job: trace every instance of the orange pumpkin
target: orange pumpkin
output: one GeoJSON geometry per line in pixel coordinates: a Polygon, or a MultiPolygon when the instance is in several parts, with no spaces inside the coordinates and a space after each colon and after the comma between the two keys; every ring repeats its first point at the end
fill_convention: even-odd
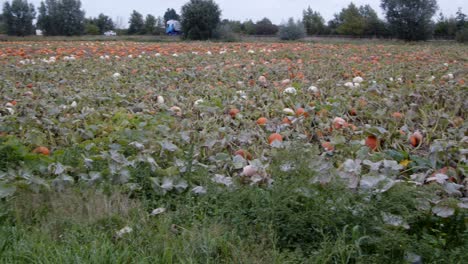
{"type": "Polygon", "coordinates": [[[42,146],[35,148],[33,151],[33,153],[40,154],[47,156],[50,155],[50,151],[47,147],[42,146]]]}
{"type": "Polygon", "coordinates": [[[413,147],[416,147],[420,145],[422,141],[423,137],[421,133],[418,131],[415,132],[411,135],[409,139],[410,143],[413,147]]]}
{"type": "Polygon", "coordinates": [[[393,118],[398,119],[404,118],[403,117],[404,115],[402,113],[398,112],[394,112],[392,115],[393,118]]]}
{"type": "Polygon", "coordinates": [[[264,125],[268,122],[268,119],[264,117],[260,117],[257,121],[256,123],[259,125],[263,126],[264,125]]]}
{"type": "Polygon", "coordinates": [[[248,152],[242,149],[240,149],[238,150],[233,154],[237,156],[238,155],[242,157],[247,160],[252,160],[252,155],[248,152]]]}
{"type": "Polygon", "coordinates": [[[233,118],[237,117],[235,116],[241,111],[238,109],[234,108],[229,110],[229,115],[233,118]]]}
{"type": "Polygon", "coordinates": [[[324,142],[323,141],[322,146],[326,151],[334,151],[335,148],[334,147],[331,143],[332,142],[324,142]]]}
{"type": "Polygon", "coordinates": [[[277,133],[275,133],[271,134],[268,138],[268,141],[270,145],[275,141],[283,142],[281,141],[283,141],[283,137],[281,135],[277,133]]]}
{"type": "Polygon", "coordinates": [[[295,112],[296,116],[301,116],[308,117],[309,115],[305,110],[304,108],[297,108],[295,112]]]}
{"type": "Polygon", "coordinates": [[[379,146],[379,142],[376,136],[372,135],[371,135],[367,137],[365,141],[365,145],[369,147],[370,149],[375,151],[378,147],[379,146]]]}

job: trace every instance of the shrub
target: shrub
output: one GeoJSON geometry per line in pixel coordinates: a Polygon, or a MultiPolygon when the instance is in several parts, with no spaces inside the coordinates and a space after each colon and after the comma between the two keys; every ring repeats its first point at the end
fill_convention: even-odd
{"type": "Polygon", "coordinates": [[[88,22],[85,26],[85,34],[88,35],[98,35],[100,34],[99,29],[99,27],[93,24],[89,23],[88,22]]]}
{"type": "Polygon", "coordinates": [[[234,42],[238,40],[237,36],[233,31],[230,25],[226,24],[224,25],[220,25],[218,26],[213,34],[213,37],[218,40],[228,42],[234,42]]]}
{"type": "Polygon", "coordinates": [[[298,21],[296,23],[293,18],[290,18],[287,23],[287,24],[281,26],[279,31],[279,35],[281,40],[296,40],[304,38],[306,34],[306,31],[304,26],[302,22],[298,21]]]}
{"type": "Polygon", "coordinates": [[[463,29],[459,30],[456,34],[456,41],[463,43],[467,43],[468,41],[468,27],[464,27],[463,29]]]}

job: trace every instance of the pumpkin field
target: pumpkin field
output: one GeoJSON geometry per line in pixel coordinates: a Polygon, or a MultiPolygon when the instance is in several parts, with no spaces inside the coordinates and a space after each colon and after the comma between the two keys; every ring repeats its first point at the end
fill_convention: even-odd
{"type": "Polygon", "coordinates": [[[37,42],[0,42],[0,263],[463,263],[468,257],[468,121],[468,47],[451,43],[430,43],[408,44],[395,42],[309,43],[234,43],[184,42],[170,43],[37,41],[37,42]]]}

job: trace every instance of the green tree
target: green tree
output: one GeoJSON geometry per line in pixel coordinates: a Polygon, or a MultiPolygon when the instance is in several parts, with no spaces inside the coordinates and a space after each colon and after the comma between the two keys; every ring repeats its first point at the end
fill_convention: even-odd
{"type": "Polygon", "coordinates": [[[187,39],[200,40],[204,40],[212,38],[213,34],[217,27],[220,22],[221,11],[216,3],[211,0],[191,0],[182,7],[182,24],[181,22],[182,27],[183,37],[187,39]]]}
{"type": "Polygon", "coordinates": [[[457,29],[460,30],[464,28],[467,24],[468,23],[467,19],[467,15],[463,13],[461,8],[459,8],[456,14],[456,18],[455,18],[457,25],[457,29]]]}
{"type": "Polygon", "coordinates": [[[255,23],[251,20],[248,20],[244,22],[241,27],[243,32],[248,35],[254,35],[256,32],[256,27],[255,23]]]}
{"type": "Polygon", "coordinates": [[[5,2],[3,9],[3,18],[5,26],[6,31],[7,35],[22,36],[30,35],[35,33],[35,29],[33,25],[33,20],[35,19],[36,15],[35,9],[33,5],[29,4],[27,0],[13,0],[11,4],[9,2],[5,2]]]}
{"type": "Polygon", "coordinates": [[[316,12],[312,10],[310,6],[309,6],[307,10],[303,10],[303,23],[306,29],[308,35],[316,35],[325,33],[325,21],[324,19],[319,12],[316,12]]]}
{"type": "Polygon", "coordinates": [[[156,17],[150,14],[148,14],[145,19],[144,30],[145,34],[147,34],[152,35],[156,33],[156,27],[157,21],[156,17]]]}
{"type": "Polygon", "coordinates": [[[165,24],[170,20],[180,20],[180,17],[174,9],[170,8],[168,8],[165,13],[163,17],[164,19],[164,24],[165,24]]]}
{"type": "Polygon", "coordinates": [[[161,35],[165,34],[165,24],[164,19],[160,16],[159,15],[156,19],[156,29],[154,34],[157,35],[161,35]]]}
{"type": "Polygon", "coordinates": [[[306,35],[306,30],[303,23],[300,21],[295,22],[293,18],[291,17],[286,24],[281,26],[279,30],[279,33],[280,39],[285,40],[296,40],[304,38],[306,35]]]}
{"type": "Polygon", "coordinates": [[[0,34],[6,34],[6,27],[4,19],[4,17],[3,13],[1,14],[0,15],[0,34]]]}
{"type": "Polygon", "coordinates": [[[274,35],[279,31],[278,26],[274,25],[268,18],[263,18],[263,19],[257,22],[255,26],[255,33],[258,35],[274,35]]]}
{"type": "Polygon", "coordinates": [[[365,33],[366,22],[364,18],[361,14],[357,6],[353,2],[346,8],[342,9],[341,13],[338,16],[340,22],[336,30],[338,34],[358,36],[363,35],[364,31],[365,33]]]}
{"type": "Polygon", "coordinates": [[[231,32],[237,33],[241,33],[242,31],[242,23],[240,21],[224,19],[221,23],[224,26],[229,26],[229,28],[233,31],[231,32]]]}
{"type": "Polygon", "coordinates": [[[381,35],[385,35],[386,33],[385,22],[380,19],[379,18],[375,10],[369,5],[364,5],[366,6],[360,6],[359,8],[359,12],[362,17],[364,20],[365,25],[363,34],[367,36],[371,36],[372,35],[376,36],[381,35]]]}
{"type": "Polygon", "coordinates": [[[452,18],[447,18],[441,13],[440,12],[439,18],[435,25],[434,30],[434,36],[438,37],[439,38],[447,38],[451,39],[455,38],[458,29],[457,26],[457,21],[455,18],[451,17],[452,18]]]}
{"type": "Polygon", "coordinates": [[[142,14],[134,10],[132,14],[131,15],[129,22],[130,25],[128,30],[128,34],[131,35],[140,34],[144,33],[144,22],[142,14]]]}
{"type": "Polygon", "coordinates": [[[85,34],[88,35],[99,35],[100,33],[99,27],[91,20],[86,20],[85,25],[85,34]]]}
{"type": "Polygon", "coordinates": [[[114,30],[114,25],[113,21],[110,17],[105,15],[101,13],[102,14],[99,14],[97,18],[93,21],[96,21],[94,22],[99,29],[99,33],[102,34],[103,34],[108,31],[113,30],[114,30]]]}
{"type": "Polygon", "coordinates": [[[81,0],[47,0],[40,3],[38,19],[37,23],[37,27],[43,31],[45,35],[66,35],[64,36],[80,35],[85,32],[85,13],[81,8],[81,0]]]}
{"type": "Polygon", "coordinates": [[[387,20],[396,36],[401,39],[412,41],[419,40],[426,40],[432,36],[432,18],[437,10],[438,8],[436,0],[382,0],[381,5],[382,9],[385,11],[387,20]]]}

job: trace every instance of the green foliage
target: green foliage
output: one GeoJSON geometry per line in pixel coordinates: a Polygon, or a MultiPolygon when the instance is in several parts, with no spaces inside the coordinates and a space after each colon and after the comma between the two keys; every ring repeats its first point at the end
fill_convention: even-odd
{"type": "Polygon", "coordinates": [[[101,13],[102,14],[99,14],[97,18],[92,19],[93,24],[94,24],[98,27],[99,31],[99,35],[100,33],[101,35],[108,31],[113,30],[114,30],[114,24],[111,18],[101,13]]]}
{"type": "Polygon", "coordinates": [[[156,33],[157,21],[156,17],[150,14],[148,14],[145,19],[144,26],[144,30],[145,34],[152,35],[156,33]]]}
{"type": "Polygon", "coordinates": [[[242,31],[246,34],[250,35],[254,35],[256,33],[256,29],[255,24],[252,20],[247,20],[249,21],[245,21],[242,25],[242,31]]]}
{"type": "Polygon", "coordinates": [[[384,10],[386,14],[386,17],[393,31],[398,38],[410,41],[425,40],[429,39],[432,34],[432,20],[431,20],[438,8],[436,0],[382,0],[381,6],[384,10]]]}
{"type": "Polygon", "coordinates": [[[33,20],[35,19],[36,15],[35,9],[33,4],[28,4],[28,0],[12,0],[11,5],[7,0],[3,7],[2,21],[0,22],[4,25],[6,33],[13,36],[24,36],[31,35],[35,34],[35,29],[33,25],[33,20]]]}
{"type": "Polygon", "coordinates": [[[85,30],[85,13],[81,8],[81,0],[46,0],[45,2],[41,2],[37,23],[37,27],[42,30],[45,35],[54,36],[62,35],[65,36],[69,36],[82,35],[85,30]]]}
{"type": "Polygon", "coordinates": [[[361,15],[358,8],[352,3],[347,8],[343,9],[339,15],[339,18],[341,22],[337,29],[337,33],[345,35],[351,35],[358,36],[364,34],[365,24],[364,18],[361,15]]]}
{"type": "Polygon", "coordinates": [[[274,25],[268,18],[263,18],[262,20],[258,21],[257,22],[255,25],[255,34],[260,35],[274,35],[279,31],[278,26],[274,25]]]}
{"type": "Polygon", "coordinates": [[[468,26],[465,26],[463,29],[459,30],[456,34],[456,41],[463,43],[467,43],[468,41],[468,26]]]}
{"type": "Polygon", "coordinates": [[[6,34],[7,32],[5,21],[5,17],[3,13],[0,13],[0,34],[6,34]]]}
{"type": "Polygon", "coordinates": [[[163,17],[164,21],[164,25],[165,24],[170,20],[180,20],[180,17],[174,9],[170,8],[168,8],[165,13],[163,17]]]}
{"type": "Polygon", "coordinates": [[[16,141],[13,140],[3,141],[3,139],[1,143],[0,141],[0,171],[7,171],[8,169],[15,168],[24,160],[25,150],[24,146],[23,146],[16,141]]]}
{"type": "Polygon", "coordinates": [[[319,12],[313,11],[309,5],[308,9],[303,11],[303,19],[302,19],[308,35],[319,35],[325,33],[326,30],[325,21],[324,19],[319,12]]]}
{"type": "Polygon", "coordinates": [[[85,25],[85,34],[88,35],[100,35],[100,31],[98,26],[93,23],[89,22],[88,21],[85,25]]]}
{"type": "Polygon", "coordinates": [[[296,40],[304,38],[306,34],[306,30],[303,23],[300,21],[295,22],[293,18],[290,18],[286,24],[281,26],[279,30],[279,36],[281,40],[296,40]]]}
{"type": "Polygon", "coordinates": [[[456,14],[456,18],[455,18],[457,25],[457,29],[460,30],[464,28],[468,22],[467,17],[467,15],[463,13],[461,8],[459,8],[456,14]]]}
{"type": "Polygon", "coordinates": [[[234,42],[238,40],[238,38],[237,36],[232,29],[230,25],[231,24],[220,24],[218,26],[213,34],[214,39],[220,40],[226,42],[234,42]]]}
{"type": "Polygon", "coordinates": [[[128,29],[128,34],[130,35],[143,34],[145,29],[145,25],[142,14],[134,10],[132,14],[131,15],[129,22],[130,25],[128,29]]]}
{"type": "Polygon", "coordinates": [[[232,32],[237,33],[242,33],[243,29],[242,28],[242,23],[239,21],[224,19],[225,20],[221,21],[221,25],[225,26],[225,25],[229,26],[232,31],[232,32]]]}
{"type": "MultiPolygon", "coordinates": [[[[467,257],[468,233],[464,222],[465,216],[462,211],[447,219],[433,217],[430,212],[419,209],[421,201],[430,200],[436,190],[430,186],[423,188],[401,183],[384,193],[354,192],[337,181],[326,184],[312,183],[318,174],[309,168],[311,151],[298,148],[294,153],[285,150],[276,153],[272,169],[276,183],[269,187],[243,186],[229,191],[210,183],[207,195],[183,194],[159,198],[153,194],[134,199],[116,189],[110,189],[108,194],[98,190],[72,190],[62,193],[42,193],[36,194],[24,192],[16,199],[0,204],[0,262],[12,263],[57,261],[63,263],[68,263],[75,259],[88,262],[120,262],[181,263],[185,262],[248,263],[404,263],[409,256],[418,257],[429,263],[460,263],[467,257]],[[408,228],[386,221],[385,214],[391,214],[407,224],[408,228]],[[281,163],[292,160],[296,165],[293,171],[286,172],[281,170],[281,163]],[[166,212],[156,216],[148,215],[156,206],[166,208],[166,212]],[[119,237],[115,234],[127,225],[132,231],[119,237]]],[[[143,174],[148,170],[141,167],[143,174]]]]}
{"type": "Polygon", "coordinates": [[[215,30],[220,22],[221,11],[218,6],[214,1],[210,0],[191,0],[182,7],[182,22],[181,24],[184,38],[192,40],[204,40],[212,38],[215,30]]]}
{"type": "Polygon", "coordinates": [[[359,12],[362,17],[364,20],[365,25],[363,34],[367,36],[384,36],[388,34],[386,31],[387,31],[385,23],[380,19],[379,19],[377,14],[375,10],[369,5],[364,5],[366,6],[360,6],[359,8],[359,12]]]}
{"type": "Polygon", "coordinates": [[[455,37],[457,30],[457,22],[455,18],[445,18],[441,12],[438,22],[435,24],[434,31],[434,36],[437,37],[441,37],[453,39],[455,37]]]}

